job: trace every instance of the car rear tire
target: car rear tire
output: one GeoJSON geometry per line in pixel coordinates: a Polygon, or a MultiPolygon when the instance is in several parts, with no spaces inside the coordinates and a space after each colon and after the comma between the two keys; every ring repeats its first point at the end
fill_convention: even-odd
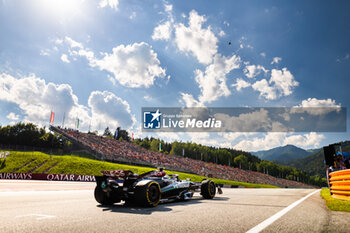
{"type": "Polygon", "coordinates": [[[154,181],[150,181],[146,183],[141,185],[137,185],[135,188],[135,200],[138,205],[149,207],[154,207],[158,205],[161,199],[161,191],[160,187],[158,183],[154,181]]]}
{"type": "Polygon", "coordinates": [[[213,199],[215,196],[216,192],[216,188],[215,183],[211,180],[203,180],[201,184],[201,195],[206,199],[213,199]]]}
{"type": "Polygon", "coordinates": [[[108,193],[103,191],[101,187],[97,186],[96,187],[94,193],[95,200],[99,203],[103,205],[112,205],[114,203],[113,198],[108,195],[108,193]]]}

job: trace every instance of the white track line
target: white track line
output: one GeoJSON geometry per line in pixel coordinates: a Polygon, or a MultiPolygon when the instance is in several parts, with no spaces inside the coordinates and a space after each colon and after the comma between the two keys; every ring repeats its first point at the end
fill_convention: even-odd
{"type": "Polygon", "coordinates": [[[280,218],[285,214],[298,205],[309,197],[313,195],[315,193],[321,191],[318,189],[304,197],[293,203],[287,207],[277,213],[259,224],[247,231],[247,233],[255,233],[260,232],[268,226],[280,218]]]}
{"type": "Polygon", "coordinates": [[[56,216],[41,214],[28,214],[26,215],[21,215],[14,217],[16,218],[31,217],[33,216],[36,217],[36,220],[41,220],[51,218],[55,218],[56,216]]]}

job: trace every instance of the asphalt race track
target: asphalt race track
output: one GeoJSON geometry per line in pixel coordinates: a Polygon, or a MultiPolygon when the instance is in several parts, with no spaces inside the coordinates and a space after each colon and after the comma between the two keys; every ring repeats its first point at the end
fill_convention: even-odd
{"type": "Polygon", "coordinates": [[[142,208],[127,206],[122,203],[111,206],[101,206],[94,199],[93,195],[94,183],[72,182],[28,181],[0,180],[0,232],[143,232],[238,232],[256,232],[260,231],[265,232],[350,232],[350,213],[334,212],[327,209],[317,190],[307,189],[223,189],[224,194],[218,196],[213,200],[204,200],[197,194],[192,201],[161,204],[154,208],[142,208]],[[309,197],[302,201],[304,197],[312,193],[309,197]]]}

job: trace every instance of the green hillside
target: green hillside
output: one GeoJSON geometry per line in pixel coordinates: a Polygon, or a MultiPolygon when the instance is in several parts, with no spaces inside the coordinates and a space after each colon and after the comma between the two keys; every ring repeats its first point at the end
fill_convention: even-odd
{"type": "MultiPolygon", "coordinates": [[[[286,162],[280,162],[280,165],[281,164],[294,167],[303,170],[312,176],[326,177],[326,171],[327,167],[324,163],[324,156],[323,149],[322,149],[317,152],[304,158],[292,161],[286,162]]],[[[350,144],[349,146],[347,142],[345,142],[345,146],[342,147],[343,151],[350,152],[350,144]]]]}
{"type": "MultiPolygon", "coordinates": [[[[28,172],[35,173],[67,174],[88,175],[101,175],[100,171],[105,170],[131,170],[136,173],[140,174],[154,169],[146,167],[132,166],[100,161],[77,156],[65,155],[50,155],[39,152],[17,152],[11,151],[11,155],[5,161],[1,160],[0,165],[0,173],[9,172],[24,173],[28,172]]],[[[276,188],[278,187],[270,185],[254,184],[218,179],[212,179],[217,183],[222,184],[243,186],[246,187],[269,188],[276,188]]],[[[200,182],[206,177],[172,171],[167,171],[167,174],[179,174],[180,179],[190,178],[193,182],[200,182]]]]}
{"type": "Polygon", "coordinates": [[[312,176],[318,175],[320,177],[326,177],[326,171],[327,167],[324,163],[324,155],[323,150],[321,150],[311,155],[304,158],[288,162],[283,163],[283,164],[297,168],[303,170],[312,176]]]}

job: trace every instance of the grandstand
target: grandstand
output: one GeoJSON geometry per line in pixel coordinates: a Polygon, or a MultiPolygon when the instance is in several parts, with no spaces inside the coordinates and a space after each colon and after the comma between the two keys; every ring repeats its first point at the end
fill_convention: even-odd
{"type": "Polygon", "coordinates": [[[64,129],[60,127],[50,126],[50,130],[54,131],[62,135],[70,141],[82,147],[97,159],[119,163],[153,167],[164,167],[169,170],[190,173],[205,176],[211,176],[215,178],[260,184],[268,184],[283,187],[309,187],[311,186],[299,182],[277,178],[269,175],[253,171],[249,171],[218,164],[214,164],[175,155],[161,153],[147,150],[139,146],[126,141],[119,141],[114,139],[81,132],[71,129],[64,129]]]}

